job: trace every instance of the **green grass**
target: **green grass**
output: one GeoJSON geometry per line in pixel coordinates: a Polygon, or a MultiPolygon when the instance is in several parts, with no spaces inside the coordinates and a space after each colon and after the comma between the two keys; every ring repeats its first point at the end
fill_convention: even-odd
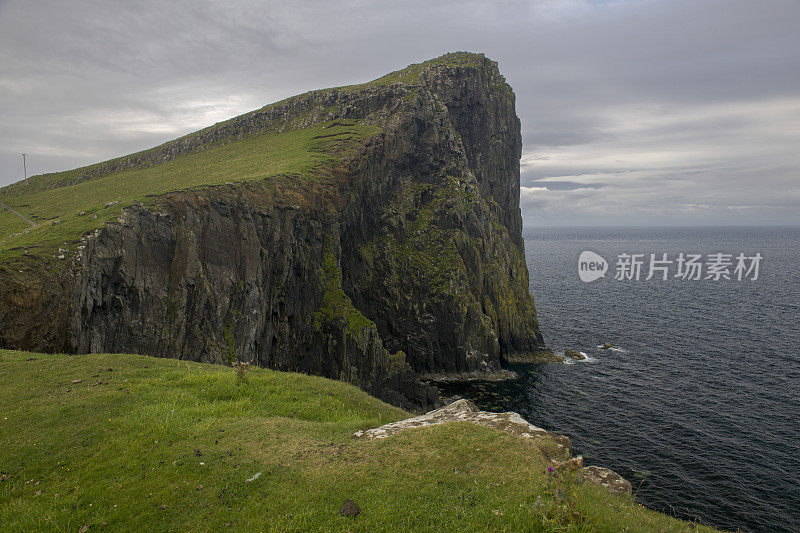
{"type": "Polygon", "coordinates": [[[410,416],[351,386],[322,378],[253,368],[247,385],[237,386],[232,368],[131,355],[46,355],[0,350],[0,523],[5,531],[76,531],[87,525],[90,531],[260,531],[265,530],[390,531],[667,531],[694,530],[694,526],[642,508],[629,498],[616,497],[588,484],[570,487],[575,514],[566,514],[554,505],[534,506],[537,497],[551,493],[542,452],[527,440],[461,422],[406,432],[374,443],[351,438],[354,431],[410,416]],[[356,518],[340,516],[339,507],[349,498],[363,509],[356,518]]]}
{"type": "Polygon", "coordinates": [[[364,333],[364,329],[374,326],[374,322],[365,317],[353,304],[350,298],[341,287],[340,271],[333,253],[329,252],[323,256],[323,273],[325,280],[325,290],[321,307],[315,314],[314,323],[318,326],[322,323],[323,319],[335,321],[340,320],[345,323],[345,329],[352,338],[357,339],[364,333]]]}
{"type": "Polygon", "coordinates": [[[0,200],[41,225],[21,235],[11,236],[27,226],[21,219],[6,211],[5,222],[0,218],[0,261],[16,257],[26,252],[55,254],[60,246],[73,242],[82,235],[118,217],[123,207],[139,202],[147,204],[155,201],[154,197],[171,191],[250,180],[266,180],[289,177],[299,182],[315,176],[315,170],[345,153],[362,139],[377,132],[377,127],[353,125],[331,125],[327,123],[283,133],[262,133],[194,153],[182,155],[172,160],[155,166],[117,171],[98,178],[64,186],[79,175],[77,170],[64,172],[66,176],[52,175],[32,178],[26,190],[14,185],[0,190],[0,200]],[[34,192],[40,180],[47,189],[34,192]],[[108,208],[104,207],[108,202],[119,202],[108,208]],[[61,221],[54,225],[53,220],[61,221]]]}

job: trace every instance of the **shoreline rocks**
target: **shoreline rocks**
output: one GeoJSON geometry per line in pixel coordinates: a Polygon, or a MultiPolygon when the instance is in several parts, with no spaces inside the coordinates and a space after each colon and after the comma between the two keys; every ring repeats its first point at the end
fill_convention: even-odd
{"type": "Polygon", "coordinates": [[[565,350],[564,352],[564,356],[570,358],[574,360],[585,360],[586,358],[581,352],[574,350],[565,350]]]}
{"type": "Polygon", "coordinates": [[[563,363],[565,359],[548,349],[534,352],[522,353],[510,353],[505,355],[505,359],[507,363],[516,364],[529,364],[552,363],[563,363]]]}
{"type": "Polygon", "coordinates": [[[612,470],[598,466],[588,466],[582,468],[579,472],[582,478],[587,482],[599,485],[614,494],[626,495],[630,496],[632,493],[632,487],[631,483],[612,470]]]}
{"type": "Polygon", "coordinates": [[[484,371],[478,370],[470,372],[446,373],[428,373],[420,375],[420,380],[424,382],[439,383],[470,382],[475,381],[486,381],[490,382],[507,381],[515,380],[519,378],[519,373],[504,368],[499,370],[488,370],[484,371]]]}

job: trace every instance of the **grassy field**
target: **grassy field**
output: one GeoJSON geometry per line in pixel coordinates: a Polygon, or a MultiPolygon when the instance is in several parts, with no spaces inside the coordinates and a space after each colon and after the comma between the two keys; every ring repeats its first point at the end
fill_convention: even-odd
{"type": "MultiPolygon", "coordinates": [[[[155,166],[117,171],[98,178],[36,192],[16,193],[15,185],[0,190],[0,201],[15,209],[38,224],[36,228],[16,236],[28,225],[8,211],[0,222],[0,261],[16,257],[24,253],[56,253],[59,247],[74,241],[84,234],[119,216],[122,208],[135,202],[150,204],[155,196],[172,191],[233,182],[291,176],[300,181],[313,175],[312,170],[320,167],[362,139],[376,132],[376,128],[355,123],[343,124],[339,122],[334,125],[327,123],[283,133],[264,133],[237,140],[198,152],[184,155],[155,166]]],[[[59,174],[31,178],[31,189],[38,178],[60,184],[65,180],[53,180],[53,176],[70,175],[74,170],[59,174]]]]}
{"type": "Polygon", "coordinates": [[[0,522],[4,531],[241,531],[246,530],[413,531],[689,531],[696,526],[642,508],[631,499],[613,496],[592,485],[562,485],[545,475],[547,462],[531,441],[460,422],[406,432],[384,440],[369,442],[351,438],[352,432],[411,416],[348,385],[322,378],[260,369],[251,370],[248,384],[237,385],[232,368],[131,355],[48,355],[0,350],[0,522]],[[338,509],[350,498],[362,509],[358,517],[341,516],[338,509]],[[562,500],[553,495],[561,489],[562,500]]]}

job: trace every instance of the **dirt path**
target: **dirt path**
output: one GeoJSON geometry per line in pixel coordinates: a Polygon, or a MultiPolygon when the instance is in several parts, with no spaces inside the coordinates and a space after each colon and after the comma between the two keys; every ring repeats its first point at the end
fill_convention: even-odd
{"type": "Polygon", "coordinates": [[[36,226],[36,223],[26,217],[17,211],[3,203],[4,202],[0,202],[0,207],[9,211],[23,220],[27,223],[34,227],[36,226]]]}

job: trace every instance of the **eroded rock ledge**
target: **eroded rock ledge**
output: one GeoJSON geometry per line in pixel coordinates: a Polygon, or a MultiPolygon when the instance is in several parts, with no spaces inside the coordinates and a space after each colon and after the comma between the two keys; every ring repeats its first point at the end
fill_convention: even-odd
{"type": "Polygon", "coordinates": [[[612,470],[597,466],[583,467],[582,457],[572,458],[572,445],[569,438],[545,430],[527,422],[522,416],[515,412],[494,413],[479,410],[471,400],[461,399],[439,409],[431,411],[419,416],[386,424],[380,427],[356,432],[354,436],[358,438],[373,439],[387,438],[403,431],[451,422],[467,422],[504,431],[522,438],[539,439],[553,443],[558,451],[558,457],[550,457],[554,464],[575,470],[585,481],[599,485],[615,494],[631,495],[632,489],[631,484],[612,470]]]}

